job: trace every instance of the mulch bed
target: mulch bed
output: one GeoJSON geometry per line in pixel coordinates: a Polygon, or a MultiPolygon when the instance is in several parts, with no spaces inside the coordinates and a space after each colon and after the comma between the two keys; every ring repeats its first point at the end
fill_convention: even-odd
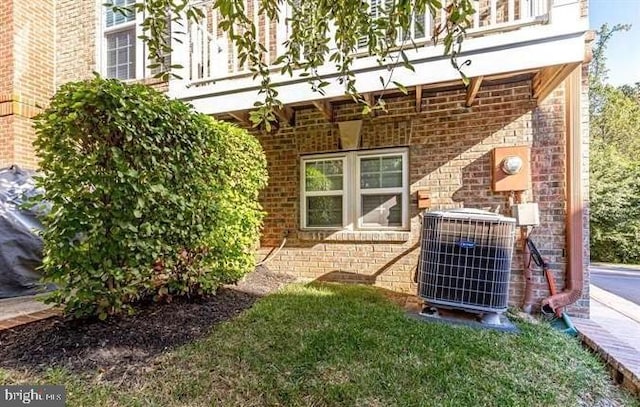
{"type": "Polygon", "coordinates": [[[230,319],[252,306],[257,299],[292,281],[292,277],[272,273],[265,269],[258,269],[236,285],[222,287],[215,296],[197,299],[179,298],[168,304],[142,304],[135,315],[109,319],[108,321],[72,321],[56,317],[0,332],[0,367],[31,371],[42,371],[52,367],[63,367],[75,374],[91,377],[96,380],[121,385],[151,369],[162,354],[174,348],[205,336],[216,324],[230,319]]]}

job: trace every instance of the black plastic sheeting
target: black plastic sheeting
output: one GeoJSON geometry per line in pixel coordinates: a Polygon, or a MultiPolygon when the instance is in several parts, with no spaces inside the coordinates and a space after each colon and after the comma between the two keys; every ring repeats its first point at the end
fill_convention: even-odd
{"type": "Polygon", "coordinates": [[[0,169],[0,298],[5,298],[30,295],[49,290],[54,286],[42,284],[37,269],[42,264],[42,240],[38,234],[43,226],[37,218],[48,210],[48,205],[42,203],[30,209],[26,209],[22,207],[23,202],[30,197],[39,195],[34,185],[33,172],[24,170],[14,165],[8,168],[0,169]]]}

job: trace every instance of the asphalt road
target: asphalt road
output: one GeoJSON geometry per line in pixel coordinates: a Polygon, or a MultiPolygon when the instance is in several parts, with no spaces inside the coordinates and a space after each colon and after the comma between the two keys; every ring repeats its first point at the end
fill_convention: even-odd
{"type": "Polygon", "coordinates": [[[591,275],[590,280],[591,284],[610,292],[634,303],[640,306],[640,269],[619,268],[614,266],[599,266],[591,265],[590,270],[591,275]]]}

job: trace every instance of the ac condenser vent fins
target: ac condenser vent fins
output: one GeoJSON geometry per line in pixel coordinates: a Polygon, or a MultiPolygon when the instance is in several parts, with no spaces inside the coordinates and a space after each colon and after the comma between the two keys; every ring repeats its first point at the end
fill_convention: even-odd
{"type": "Polygon", "coordinates": [[[421,246],[421,260],[419,265],[418,286],[419,296],[432,305],[437,307],[461,309],[469,311],[499,313],[506,311],[508,302],[508,292],[515,233],[515,219],[480,210],[464,209],[448,211],[425,212],[424,216],[421,246]]]}

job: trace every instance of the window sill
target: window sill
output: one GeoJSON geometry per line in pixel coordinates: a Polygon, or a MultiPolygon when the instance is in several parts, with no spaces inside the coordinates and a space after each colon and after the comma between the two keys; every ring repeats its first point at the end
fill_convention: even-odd
{"type": "Polygon", "coordinates": [[[401,243],[410,240],[411,234],[409,231],[329,231],[306,231],[302,230],[297,233],[298,239],[303,240],[341,242],[396,242],[401,243]]]}
{"type": "Polygon", "coordinates": [[[160,78],[149,77],[146,77],[142,78],[135,78],[129,79],[122,81],[128,84],[141,84],[150,86],[167,83],[169,81],[168,80],[160,78]]]}

